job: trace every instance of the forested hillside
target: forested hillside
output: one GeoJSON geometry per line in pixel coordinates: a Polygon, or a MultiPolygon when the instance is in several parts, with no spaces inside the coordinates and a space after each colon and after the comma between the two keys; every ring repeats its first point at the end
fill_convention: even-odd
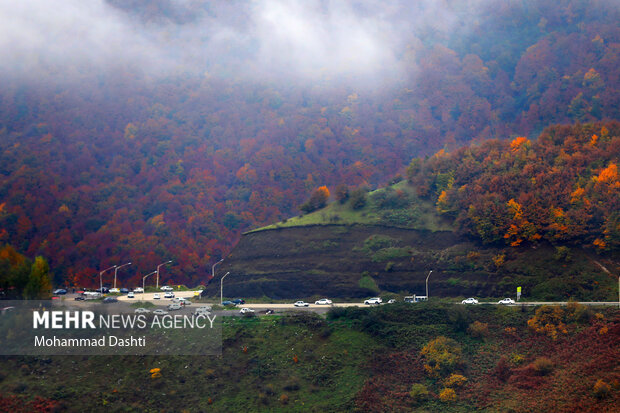
{"type": "MultiPolygon", "coordinates": [[[[617,248],[618,209],[612,155],[618,151],[617,125],[580,132],[570,140],[568,132],[548,133],[535,143],[528,142],[550,124],[620,119],[620,47],[619,8],[616,2],[569,0],[555,2],[541,1],[446,1],[441,15],[427,1],[415,6],[404,1],[382,9],[387,17],[400,17],[399,34],[389,39],[393,54],[381,62],[391,70],[369,82],[363,73],[322,71],[322,66],[304,66],[303,79],[264,75],[259,82],[247,74],[259,70],[261,48],[251,41],[251,5],[246,2],[105,2],[100,6],[137,31],[143,30],[162,42],[175,39],[188,48],[169,48],[173,57],[194,50],[187,33],[213,21],[226,21],[229,29],[247,34],[248,42],[229,46],[237,60],[225,64],[215,56],[199,67],[178,63],[174,70],[153,74],[152,67],[137,69],[126,55],[141,60],[139,47],[84,65],[65,55],[56,60],[18,61],[19,50],[0,61],[0,243],[9,243],[32,259],[39,254],[48,258],[57,283],[94,284],[99,270],[128,261],[135,263],[118,274],[135,281],[165,259],[175,260],[169,274],[179,283],[205,279],[213,262],[226,255],[243,231],[298,214],[298,207],[319,185],[380,186],[412,160],[445,149],[450,155],[440,154],[410,167],[410,179],[416,182],[431,174],[437,180],[423,183],[444,214],[455,216],[463,229],[492,242],[505,240],[514,245],[540,237],[577,243],[581,237],[603,249],[617,248]],[[557,167],[557,173],[546,176],[557,183],[559,193],[535,202],[539,169],[557,167]],[[553,158],[524,171],[516,167],[548,151],[557,151],[553,158]],[[495,167],[482,171],[477,184],[467,182],[486,155],[495,167]],[[508,139],[454,152],[457,147],[491,138],[508,139]],[[513,198],[510,188],[527,185],[525,198],[513,198]],[[512,198],[514,214],[506,217],[506,205],[512,198]],[[480,190],[487,195],[470,201],[480,190]],[[473,164],[451,165],[461,159],[473,164]]],[[[353,8],[362,26],[372,16],[375,6],[353,8]]]]}
{"type": "Polygon", "coordinates": [[[476,237],[485,243],[505,243],[514,247],[543,240],[556,244],[580,245],[600,250],[617,251],[620,246],[620,177],[617,172],[620,159],[620,122],[611,122],[606,124],[595,124],[549,127],[534,141],[519,136],[511,141],[488,141],[480,145],[466,147],[449,154],[441,151],[427,160],[414,159],[407,170],[407,175],[421,196],[429,198],[435,202],[438,213],[455,218],[460,230],[476,237]]]}

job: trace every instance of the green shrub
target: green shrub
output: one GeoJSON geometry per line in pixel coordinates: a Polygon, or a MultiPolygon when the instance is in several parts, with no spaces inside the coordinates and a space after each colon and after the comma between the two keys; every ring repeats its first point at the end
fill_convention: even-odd
{"type": "Polygon", "coordinates": [[[429,392],[427,388],[424,384],[418,383],[414,383],[411,388],[410,392],[409,393],[410,397],[415,401],[413,402],[420,402],[426,400],[429,396],[429,392]]]}

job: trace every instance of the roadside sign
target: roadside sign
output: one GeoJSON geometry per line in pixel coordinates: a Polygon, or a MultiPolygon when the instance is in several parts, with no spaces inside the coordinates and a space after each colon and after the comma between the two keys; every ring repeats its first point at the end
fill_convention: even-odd
{"type": "Polygon", "coordinates": [[[520,299],[522,291],[522,287],[520,286],[518,286],[517,289],[517,302],[520,299]]]}

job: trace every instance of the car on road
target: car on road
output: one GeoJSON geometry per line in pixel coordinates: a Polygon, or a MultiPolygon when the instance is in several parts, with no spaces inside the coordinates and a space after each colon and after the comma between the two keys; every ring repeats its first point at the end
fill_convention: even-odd
{"type": "Polygon", "coordinates": [[[505,298],[499,301],[498,300],[498,304],[508,305],[515,304],[517,303],[511,298],[505,298]]]}
{"type": "Polygon", "coordinates": [[[121,288],[120,291],[121,294],[126,294],[130,292],[129,289],[125,288],[121,288]]]}
{"type": "Polygon", "coordinates": [[[164,294],[164,298],[174,298],[174,296],[175,296],[173,292],[168,291],[164,294]]]}
{"type": "Polygon", "coordinates": [[[166,311],[162,309],[157,309],[153,311],[153,314],[156,315],[163,315],[168,314],[168,311],[166,311]]]}
{"type": "Polygon", "coordinates": [[[232,300],[236,305],[245,304],[245,300],[243,299],[236,299],[232,300]]]}
{"type": "Polygon", "coordinates": [[[109,288],[105,287],[101,287],[103,288],[96,289],[95,291],[103,294],[109,293],[109,288]]]}
{"type": "Polygon", "coordinates": [[[54,290],[53,294],[56,295],[62,295],[67,294],[67,290],[65,289],[58,289],[54,290]]]}
{"type": "Polygon", "coordinates": [[[108,291],[111,293],[118,293],[121,291],[117,288],[112,288],[108,291]]]}
{"type": "Polygon", "coordinates": [[[160,299],[160,294],[158,293],[154,293],[153,298],[154,299],[160,299]]]}
{"type": "Polygon", "coordinates": [[[150,313],[150,310],[149,310],[145,308],[136,308],[134,312],[137,313],[150,313]]]}
{"type": "Polygon", "coordinates": [[[165,291],[172,291],[174,290],[173,287],[167,286],[164,286],[160,287],[160,290],[165,291]]]}
{"type": "Polygon", "coordinates": [[[267,309],[266,311],[265,309],[265,314],[268,315],[276,314],[275,313],[275,311],[271,309],[267,309]]]}
{"type": "Polygon", "coordinates": [[[200,306],[202,307],[198,307],[193,314],[195,316],[203,316],[205,317],[209,315],[210,313],[211,307],[205,306],[200,306]]]}
{"type": "Polygon", "coordinates": [[[168,305],[167,308],[170,311],[179,310],[183,309],[182,308],[181,304],[177,303],[172,303],[168,305]]]}
{"type": "Polygon", "coordinates": [[[103,303],[114,303],[118,302],[118,299],[114,297],[107,297],[103,299],[103,303]]]}
{"type": "Polygon", "coordinates": [[[223,301],[222,304],[224,306],[236,306],[236,304],[234,302],[230,301],[226,300],[228,301],[223,301]]]}
{"type": "Polygon", "coordinates": [[[326,298],[325,298],[315,301],[315,305],[331,305],[332,303],[332,301],[326,298]]]}
{"type": "Polygon", "coordinates": [[[84,301],[85,299],[85,297],[81,295],[79,295],[75,297],[74,300],[79,301],[84,301]]]}
{"type": "Polygon", "coordinates": [[[141,287],[136,287],[138,288],[134,288],[133,291],[135,293],[143,293],[144,291],[145,290],[141,287]]]}
{"type": "Polygon", "coordinates": [[[382,299],[379,297],[374,297],[364,301],[364,304],[367,305],[378,305],[382,303],[382,299]]]}
{"type": "Polygon", "coordinates": [[[240,313],[242,314],[252,313],[256,312],[252,309],[244,307],[245,308],[241,308],[240,313]]]}
{"type": "Polygon", "coordinates": [[[134,292],[130,292],[127,294],[127,298],[135,298],[135,296],[134,292]]]}
{"type": "Polygon", "coordinates": [[[297,307],[308,307],[309,305],[310,304],[303,301],[298,301],[294,303],[294,306],[297,307]]]}
{"type": "Polygon", "coordinates": [[[472,297],[465,299],[460,303],[465,304],[479,304],[478,300],[472,297]]]}
{"type": "Polygon", "coordinates": [[[389,304],[392,304],[396,302],[396,301],[395,299],[391,299],[390,300],[389,299],[387,303],[389,304]]]}

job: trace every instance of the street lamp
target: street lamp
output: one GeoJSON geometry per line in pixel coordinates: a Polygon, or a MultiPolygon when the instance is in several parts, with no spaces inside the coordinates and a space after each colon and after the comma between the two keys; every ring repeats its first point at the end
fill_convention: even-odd
{"type": "Polygon", "coordinates": [[[157,271],[156,269],[157,276],[156,287],[158,290],[159,286],[159,270],[160,266],[165,265],[169,263],[172,263],[172,260],[169,260],[169,261],[162,263],[157,266],[157,271]]]}
{"type": "Polygon", "coordinates": [[[214,278],[214,274],[215,266],[219,264],[224,261],[224,258],[222,258],[222,259],[214,264],[213,263],[212,270],[212,279],[214,278]]]}
{"type": "Polygon", "coordinates": [[[222,277],[221,282],[221,296],[220,305],[222,305],[223,301],[223,280],[226,276],[230,274],[230,272],[228,272],[222,277]]]}
{"type": "Polygon", "coordinates": [[[100,277],[100,290],[99,290],[101,294],[103,294],[102,277],[103,273],[104,273],[109,270],[113,269],[117,267],[117,265],[112,266],[104,270],[99,273],[100,277]]]}
{"type": "Polygon", "coordinates": [[[121,267],[127,266],[133,264],[130,262],[125,264],[124,264],[115,268],[114,279],[114,287],[112,288],[116,288],[117,273],[118,269],[123,268],[121,267]]]}
{"type": "Polygon", "coordinates": [[[157,271],[154,271],[150,273],[143,277],[143,283],[142,298],[142,302],[144,299],[145,285],[145,281],[148,276],[149,278],[149,276],[157,273],[157,271]]]}
{"type": "Polygon", "coordinates": [[[433,271],[434,270],[430,270],[426,278],[426,298],[428,301],[428,280],[430,276],[433,271]]]}

